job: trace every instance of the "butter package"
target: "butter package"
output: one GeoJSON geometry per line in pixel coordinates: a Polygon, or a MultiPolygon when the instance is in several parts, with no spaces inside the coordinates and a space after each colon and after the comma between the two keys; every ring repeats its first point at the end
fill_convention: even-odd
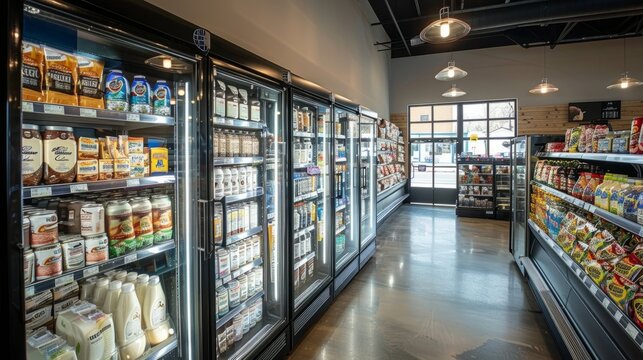
{"type": "Polygon", "coordinates": [[[145,176],[145,162],[147,155],[142,153],[141,154],[135,153],[130,153],[129,157],[130,163],[130,177],[136,178],[145,176]]]}
{"type": "Polygon", "coordinates": [[[131,155],[132,154],[143,154],[144,152],[144,138],[142,137],[134,137],[130,136],[128,139],[129,147],[128,145],[129,152],[127,152],[131,155]]]}
{"type": "Polygon", "coordinates": [[[63,285],[56,287],[52,289],[53,301],[58,302],[70,298],[78,298],[80,292],[78,283],[74,280],[73,282],[63,285]]]}
{"type": "Polygon", "coordinates": [[[103,93],[102,91],[103,87],[102,84],[104,64],[99,60],[82,57],[77,57],[78,61],[78,75],[79,79],[78,83],[79,105],[81,106],[102,109],[104,109],[103,93]]]}
{"type": "Polygon", "coordinates": [[[129,159],[114,159],[114,179],[120,179],[129,178],[130,176],[130,163],[129,159]]]}
{"type": "Polygon", "coordinates": [[[76,181],[79,182],[95,181],[99,180],[99,165],[98,160],[78,160],[77,165],[77,170],[76,181]]]}
{"type": "Polygon", "coordinates": [[[150,174],[153,175],[167,174],[169,170],[169,166],[168,161],[169,157],[167,148],[159,147],[154,148],[150,148],[150,174]]]}
{"type": "Polygon", "coordinates": [[[78,147],[77,156],[79,160],[90,160],[99,158],[99,144],[98,139],[94,138],[86,137],[78,137],[78,147]]]}
{"type": "Polygon", "coordinates": [[[44,52],[42,48],[34,44],[23,42],[22,47],[22,101],[32,101],[43,102],[44,100],[43,84],[44,60],[44,52]]]}
{"type": "Polygon", "coordinates": [[[44,47],[45,59],[45,66],[46,102],[51,103],[78,106],[77,90],[78,72],[78,64],[75,56],[50,48],[44,47]]]}
{"type": "Polygon", "coordinates": [[[114,175],[114,160],[112,159],[100,159],[99,161],[98,159],[99,165],[99,180],[108,180],[113,179],[114,175]]]}

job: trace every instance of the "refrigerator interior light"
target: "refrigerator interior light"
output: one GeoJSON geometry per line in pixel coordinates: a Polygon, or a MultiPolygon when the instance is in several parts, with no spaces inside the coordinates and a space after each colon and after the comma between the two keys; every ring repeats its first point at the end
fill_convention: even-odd
{"type": "MultiPolygon", "coordinates": [[[[279,183],[282,181],[279,177],[279,171],[273,171],[274,193],[274,199],[280,199],[281,196],[279,183]]],[[[275,254],[273,254],[275,261],[275,270],[280,268],[279,256],[276,255],[281,253],[282,250],[280,246],[281,239],[274,239],[275,254]]],[[[279,281],[281,277],[279,273],[278,275],[274,277],[274,292],[273,290],[274,301],[279,301],[279,292],[280,286],[279,281]]],[[[279,215],[280,207],[277,203],[274,207],[275,216],[273,218],[274,223],[272,227],[268,227],[268,229],[279,229],[279,215]]],[[[274,121],[274,135],[277,136],[280,134],[280,130],[279,126],[281,122],[279,121],[274,121]]],[[[272,145],[273,145],[273,154],[279,154],[279,141],[275,140],[272,145]]],[[[274,156],[275,169],[279,169],[279,156],[274,156]]],[[[276,114],[275,119],[280,115],[280,113],[275,105],[274,110],[276,114]]],[[[270,252],[266,252],[267,255],[270,252]]]]}
{"type": "Polygon", "coordinates": [[[145,64],[150,66],[158,70],[180,74],[187,73],[191,71],[191,67],[187,62],[180,59],[179,58],[166,55],[158,55],[145,60],[145,64]]]}

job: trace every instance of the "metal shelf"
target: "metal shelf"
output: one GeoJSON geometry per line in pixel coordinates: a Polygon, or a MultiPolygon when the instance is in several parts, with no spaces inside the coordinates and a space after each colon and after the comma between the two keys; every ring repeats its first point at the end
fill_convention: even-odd
{"type": "Polygon", "coordinates": [[[251,236],[261,233],[263,229],[261,225],[247,231],[233,235],[227,237],[226,242],[226,246],[228,246],[237,242],[245,239],[251,236]]]}
{"type": "Polygon", "coordinates": [[[252,199],[260,196],[264,195],[263,188],[259,187],[255,189],[241,194],[232,195],[228,195],[221,198],[215,199],[215,201],[228,203],[228,204],[240,201],[252,199]]]}
{"type": "Polygon", "coordinates": [[[91,127],[104,128],[137,129],[156,126],[175,126],[175,121],[173,117],[148,114],[143,114],[82,107],[68,105],[50,104],[24,101],[22,104],[23,118],[28,121],[42,121],[47,123],[47,125],[56,124],[83,124],[79,127],[91,127]]]}
{"type": "Polygon", "coordinates": [[[643,236],[643,225],[637,223],[629,220],[605,210],[598,208],[592,204],[588,203],[557,190],[545,185],[532,181],[532,185],[538,186],[542,190],[562,199],[563,200],[568,203],[576,206],[602,218],[624,229],[640,236],[643,236]]]}
{"type": "Polygon", "coordinates": [[[477,175],[480,176],[493,176],[493,173],[480,173],[470,172],[466,173],[465,171],[465,176],[477,175]]]}
{"type": "Polygon", "coordinates": [[[297,137],[314,138],[316,137],[316,135],[315,133],[301,132],[297,131],[293,131],[293,136],[297,137]]]}
{"type": "Polygon", "coordinates": [[[335,134],[335,139],[346,139],[346,136],[344,135],[339,134],[335,134]]]}
{"type": "Polygon", "coordinates": [[[315,257],[315,252],[313,251],[305,256],[304,258],[296,262],[293,267],[293,270],[298,268],[302,266],[308,262],[311,259],[315,257]]]}
{"type": "Polygon", "coordinates": [[[314,163],[303,163],[299,164],[293,163],[293,169],[305,169],[309,167],[318,166],[314,163]]]}
{"type": "Polygon", "coordinates": [[[313,231],[315,228],[316,224],[313,224],[309,226],[294,233],[294,236],[295,238],[305,234],[306,233],[313,231]]]}
{"type": "Polygon", "coordinates": [[[50,196],[60,196],[81,193],[114,190],[126,188],[138,188],[156,186],[166,184],[174,184],[176,180],[175,175],[163,175],[140,178],[135,178],[107,180],[91,182],[71,183],[48,185],[31,186],[23,188],[23,199],[27,199],[50,196]]]}
{"type": "Polygon", "coordinates": [[[218,116],[214,116],[213,119],[213,124],[219,126],[238,129],[245,129],[262,130],[267,126],[264,123],[230,118],[218,116]]]}
{"type": "Polygon", "coordinates": [[[470,196],[479,197],[494,197],[494,195],[489,195],[473,194],[465,194],[459,193],[458,195],[470,196]]]}
{"type": "Polygon", "coordinates": [[[610,162],[625,163],[639,165],[643,165],[643,155],[627,154],[598,153],[578,153],[556,152],[540,152],[535,155],[538,157],[571,159],[582,160],[603,161],[610,162]]]}
{"type": "Polygon", "coordinates": [[[459,186],[493,186],[493,183],[485,184],[476,184],[464,183],[460,183],[459,186]]]}
{"type": "Polygon", "coordinates": [[[264,290],[263,289],[251,297],[248,298],[233,309],[231,309],[228,313],[216,320],[216,328],[217,330],[231,320],[242,311],[246,308],[248,303],[251,303],[258,299],[262,298],[264,294],[264,290]]]}
{"type": "Polygon", "coordinates": [[[347,158],[343,157],[345,158],[335,158],[335,162],[346,162],[347,160],[347,158]]]}
{"type": "Polygon", "coordinates": [[[593,295],[593,299],[602,305],[602,306],[611,316],[615,320],[615,324],[623,329],[638,346],[643,350],[643,334],[627,315],[613,302],[611,298],[598,287],[585,272],[583,268],[579,265],[552,239],[530,219],[528,219],[529,225],[533,232],[543,241],[552,248],[562,261],[589,291],[593,295]]]}
{"type": "Polygon", "coordinates": [[[494,207],[488,208],[490,207],[482,207],[468,206],[464,206],[458,205],[457,208],[464,209],[471,209],[484,210],[493,211],[494,209],[494,207]]]}
{"type": "Polygon", "coordinates": [[[389,139],[383,138],[378,137],[377,140],[383,142],[393,143],[396,144],[401,144],[398,141],[389,139]]]}
{"type": "Polygon", "coordinates": [[[300,195],[295,197],[293,202],[297,202],[309,199],[315,198],[317,197],[319,193],[317,191],[306,194],[300,195]]]}
{"type": "Polygon", "coordinates": [[[56,277],[44,280],[38,281],[25,287],[25,296],[29,296],[33,294],[52,289],[53,288],[62,285],[114,269],[130,263],[145,259],[176,248],[174,240],[168,240],[167,242],[152,246],[132,253],[108,260],[102,263],[88,266],[72,271],[66,272],[56,277]]]}
{"type": "Polygon", "coordinates": [[[512,189],[509,187],[496,187],[496,190],[499,191],[509,191],[512,189]]]}
{"type": "Polygon", "coordinates": [[[344,204],[342,205],[341,205],[337,207],[336,207],[335,211],[337,212],[345,209],[346,207],[346,205],[344,204]]]}
{"type": "Polygon", "coordinates": [[[399,173],[395,172],[397,173],[390,174],[383,177],[379,177],[378,176],[377,181],[379,181],[395,176],[399,174],[399,173]]]}
{"type": "Polygon", "coordinates": [[[346,225],[343,225],[338,228],[337,228],[335,232],[337,236],[338,235],[342,233],[342,232],[346,230],[346,225]]]}
{"type": "Polygon", "coordinates": [[[253,261],[242,266],[238,269],[232,272],[228,275],[215,281],[216,288],[217,288],[226,284],[232,280],[237,278],[242,275],[263,264],[263,258],[258,258],[253,261]]]}
{"type": "Polygon", "coordinates": [[[378,201],[384,198],[395,191],[402,187],[406,185],[406,179],[403,179],[403,180],[377,193],[377,195],[378,201]]]}
{"type": "Polygon", "coordinates": [[[161,359],[173,350],[178,346],[178,341],[176,335],[171,335],[168,339],[147,350],[144,354],[139,357],[141,359],[152,360],[156,360],[161,359]]]}
{"type": "Polygon", "coordinates": [[[263,163],[264,157],[214,157],[213,162],[214,166],[221,165],[250,165],[259,164],[263,163]]]}

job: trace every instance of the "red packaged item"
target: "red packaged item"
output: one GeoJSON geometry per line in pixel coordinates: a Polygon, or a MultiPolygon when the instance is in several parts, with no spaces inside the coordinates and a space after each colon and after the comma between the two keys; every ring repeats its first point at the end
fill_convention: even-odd
{"type": "Polygon", "coordinates": [[[580,130],[578,145],[577,151],[580,152],[585,152],[586,142],[586,131],[589,126],[590,125],[581,125],[580,128],[579,126],[580,130]]]}
{"type": "Polygon", "coordinates": [[[601,138],[606,136],[609,132],[609,126],[607,125],[596,125],[592,136],[592,146],[593,152],[599,152],[598,149],[598,140],[601,138]]]}
{"type": "Polygon", "coordinates": [[[584,134],[585,138],[585,152],[588,153],[596,152],[596,151],[593,146],[593,142],[592,142],[594,130],[594,126],[590,125],[588,125],[585,130],[584,134]]]}
{"type": "Polygon", "coordinates": [[[564,152],[565,152],[569,151],[569,147],[571,136],[573,130],[572,128],[568,128],[566,131],[565,138],[564,152]]]}
{"type": "Polygon", "coordinates": [[[615,273],[612,274],[609,274],[603,284],[604,290],[613,301],[623,310],[627,312],[630,302],[638,291],[640,287],[635,283],[615,273]]]}
{"type": "Polygon", "coordinates": [[[641,126],[643,126],[643,117],[637,117],[632,120],[630,139],[629,148],[629,152],[632,154],[638,154],[643,153],[643,149],[640,149],[640,145],[639,143],[641,131],[641,126]]]}
{"type": "Polygon", "coordinates": [[[563,142],[551,142],[546,144],[545,149],[546,152],[561,152],[565,151],[565,143],[563,142]]]}

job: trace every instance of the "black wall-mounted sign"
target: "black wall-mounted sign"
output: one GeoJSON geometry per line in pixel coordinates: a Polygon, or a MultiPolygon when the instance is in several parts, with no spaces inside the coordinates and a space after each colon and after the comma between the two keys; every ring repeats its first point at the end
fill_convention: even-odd
{"type": "Polygon", "coordinates": [[[607,120],[621,119],[621,101],[603,101],[601,102],[589,102],[569,103],[569,122],[599,122],[607,120]]]}

